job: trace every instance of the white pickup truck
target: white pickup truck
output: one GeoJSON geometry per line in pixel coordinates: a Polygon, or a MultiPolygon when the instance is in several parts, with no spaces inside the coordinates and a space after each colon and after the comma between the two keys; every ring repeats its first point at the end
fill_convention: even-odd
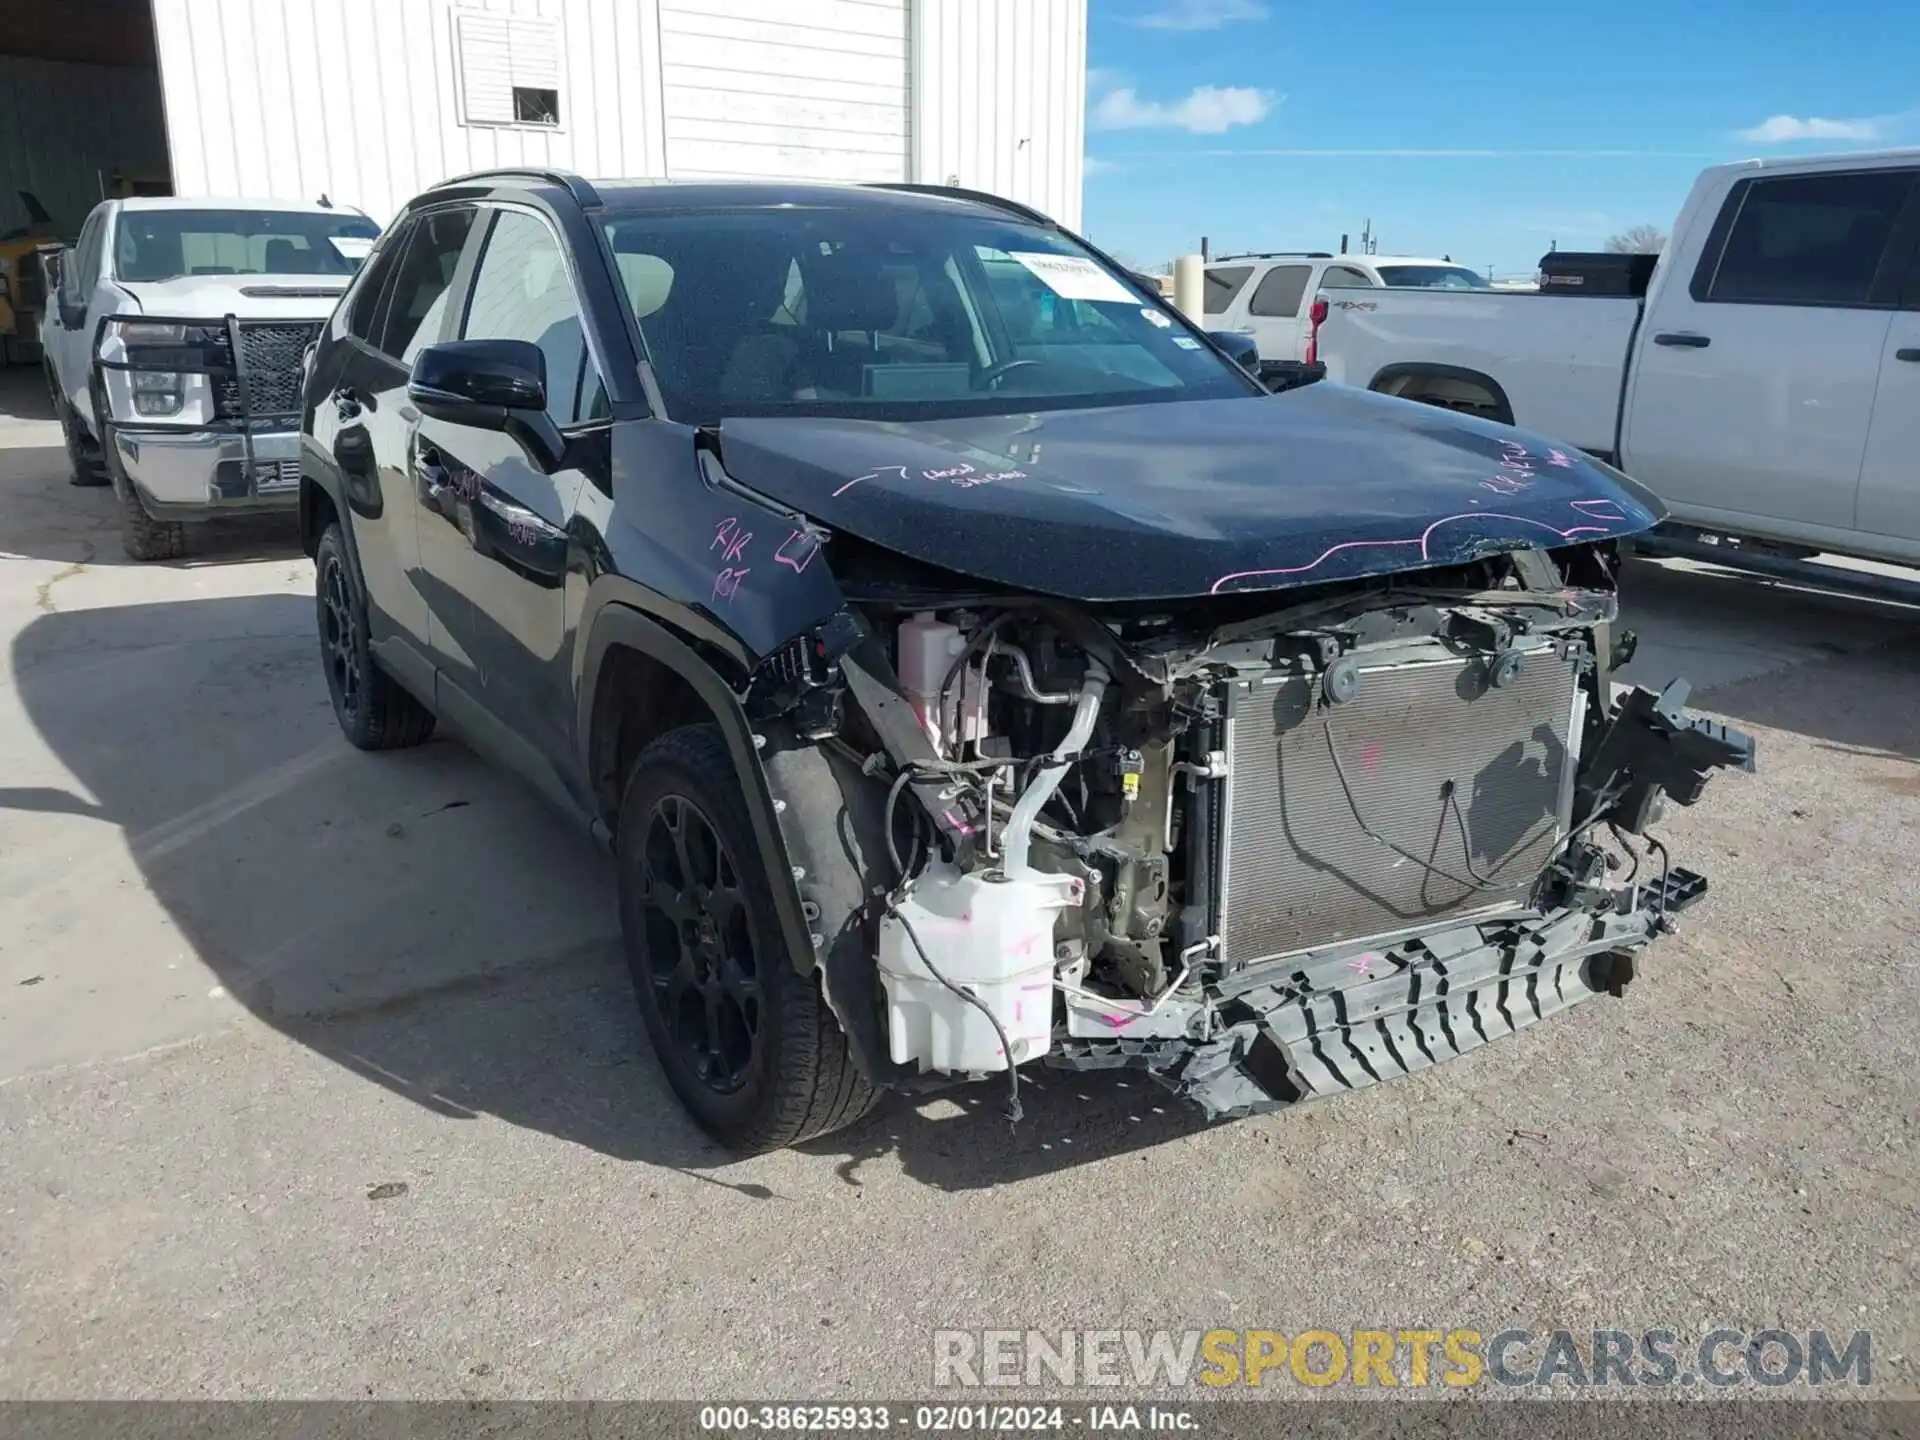
{"type": "Polygon", "coordinates": [[[1920,565],[1920,150],[1743,163],[1707,169],[1696,182],[1642,296],[1384,289],[1339,297],[1319,332],[1319,352],[1330,380],[1474,412],[1560,439],[1612,461],[1655,492],[1670,509],[1669,539],[1792,562],[1817,551],[1920,565]]]}
{"type": "Polygon", "coordinates": [[[113,484],[119,501],[124,548],[136,560],[171,559],[184,552],[184,523],[236,511],[295,508],[299,489],[299,437],[303,355],[379,234],[373,222],[356,210],[322,204],[168,197],[107,200],[94,209],[60,267],[60,284],[40,336],[57,416],[63,424],[74,484],[113,484]]]}

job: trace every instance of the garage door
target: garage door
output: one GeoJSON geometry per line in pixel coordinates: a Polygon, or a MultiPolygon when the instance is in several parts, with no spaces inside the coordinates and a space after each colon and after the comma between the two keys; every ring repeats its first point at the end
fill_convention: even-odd
{"type": "Polygon", "coordinates": [[[898,182],[908,177],[909,68],[907,0],[784,0],[777,6],[758,0],[660,0],[667,169],[672,178],[739,177],[898,182]]]}

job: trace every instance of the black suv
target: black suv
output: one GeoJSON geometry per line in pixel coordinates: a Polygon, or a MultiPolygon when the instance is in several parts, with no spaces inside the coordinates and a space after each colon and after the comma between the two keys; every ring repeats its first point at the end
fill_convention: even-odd
{"type": "Polygon", "coordinates": [[[1536,437],[1466,416],[1323,383],[1270,393],[1134,276],[1032,210],[976,193],[907,186],[603,183],[518,171],[454,179],[415,199],[383,235],[306,362],[301,509],[331,700],[349,741],[371,751],[421,743],[439,720],[577,814],[617,850],[624,941],[647,1030],[672,1086],[705,1128],[743,1151],[781,1146],[856,1119],[879,1093],[994,1076],[1017,1116],[1021,1064],[1142,1068],[1215,1114],[1239,1114],[1356,1087],[1464,1050],[1633,977],[1636,954],[1705,883],[1662,859],[1614,872],[1669,795],[1690,804],[1712,766],[1749,761],[1747,742],[1681,711],[1682,690],[1614,692],[1616,540],[1656,523],[1658,504],[1613,469],[1536,437]]]}

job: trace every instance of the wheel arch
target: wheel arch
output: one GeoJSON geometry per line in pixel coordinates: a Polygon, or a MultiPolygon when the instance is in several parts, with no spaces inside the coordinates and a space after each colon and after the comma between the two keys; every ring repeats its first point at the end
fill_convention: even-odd
{"type": "Polygon", "coordinates": [[[581,655],[577,718],[580,770],[587,784],[597,827],[617,843],[618,808],[629,765],[651,739],[683,724],[713,723],[724,739],[743,796],[785,944],[798,970],[812,971],[818,955],[781,829],[779,810],[762,756],[767,736],[756,731],[722,675],[687,638],[630,605],[612,599],[593,612],[581,655]]]}
{"type": "Polygon", "coordinates": [[[1414,379],[1429,378],[1478,387],[1486,392],[1496,412],[1494,418],[1500,423],[1510,425],[1515,423],[1513,407],[1504,389],[1491,375],[1464,367],[1424,362],[1404,362],[1385,366],[1372,377],[1367,388],[1378,393],[1399,394],[1388,388],[1399,382],[1414,379]]]}
{"type": "Polygon", "coordinates": [[[303,551],[310,559],[316,555],[319,541],[329,522],[339,521],[344,531],[347,527],[341,519],[341,511],[332,494],[324,485],[310,477],[303,475],[298,496],[298,532],[303,551]]]}

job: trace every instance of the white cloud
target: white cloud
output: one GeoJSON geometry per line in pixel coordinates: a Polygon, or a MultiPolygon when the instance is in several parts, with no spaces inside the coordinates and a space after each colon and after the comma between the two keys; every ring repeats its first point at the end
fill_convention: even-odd
{"type": "Polygon", "coordinates": [[[1852,119],[1803,118],[1782,114],[1771,117],[1756,126],[1737,132],[1739,139],[1770,144],[1810,140],[1837,141],[1873,141],[1882,138],[1887,117],[1867,117],[1852,119]]]}
{"type": "Polygon", "coordinates": [[[1193,31],[1217,29],[1232,23],[1266,20],[1271,13],[1269,5],[1262,0],[1171,0],[1164,8],[1132,19],[1131,23],[1142,27],[1169,30],[1193,31]]]}
{"type": "Polygon", "coordinates": [[[1088,155],[1083,158],[1083,175],[1089,177],[1116,172],[1123,168],[1119,163],[1088,155]]]}
{"type": "Polygon", "coordinates": [[[1089,113],[1089,126],[1095,129],[1177,128],[1198,134],[1218,134],[1237,126],[1254,124],[1266,117],[1280,98],[1268,91],[1245,87],[1223,87],[1199,86],[1178,102],[1145,101],[1131,85],[1110,89],[1095,101],[1089,113]]]}

